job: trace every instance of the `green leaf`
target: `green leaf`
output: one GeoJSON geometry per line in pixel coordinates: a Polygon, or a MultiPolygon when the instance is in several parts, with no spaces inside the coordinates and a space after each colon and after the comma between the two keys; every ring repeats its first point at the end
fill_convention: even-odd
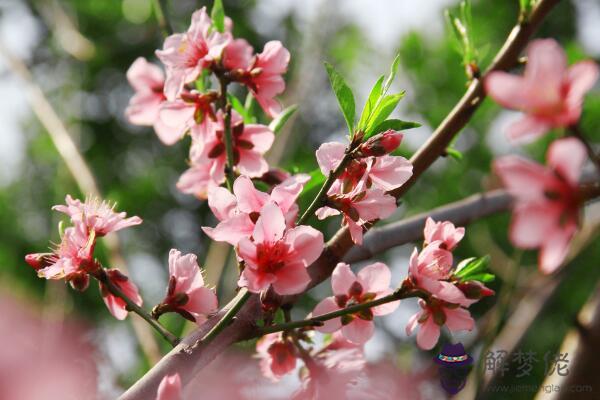
{"type": "Polygon", "coordinates": [[[378,133],[386,131],[390,129],[397,131],[411,129],[416,128],[422,125],[416,122],[405,121],[397,119],[389,119],[382,122],[374,128],[370,134],[365,135],[365,139],[374,135],[378,133]]]}
{"type": "Polygon", "coordinates": [[[364,108],[361,115],[358,126],[358,130],[364,130],[371,116],[373,110],[376,106],[381,97],[383,81],[385,77],[381,76],[372,88],[364,108]]]}
{"type": "Polygon", "coordinates": [[[472,277],[477,276],[484,274],[489,264],[490,258],[488,254],[486,256],[478,258],[471,258],[463,260],[457,267],[454,276],[458,277],[461,281],[476,280],[472,277]]]}
{"type": "Polygon", "coordinates": [[[325,62],[325,67],[327,71],[331,85],[347,124],[351,136],[353,135],[355,114],[356,113],[354,96],[351,89],[340,74],[335,69],[331,64],[325,62]]]}
{"type": "Polygon", "coordinates": [[[389,116],[394,110],[399,102],[404,96],[406,92],[402,92],[397,94],[392,95],[388,95],[382,98],[376,109],[374,110],[370,119],[369,125],[366,127],[365,132],[369,136],[377,126],[388,118],[389,116]]]}
{"type": "Polygon", "coordinates": [[[222,0],[215,0],[212,7],[211,16],[213,23],[214,28],[219,32],[223,33],[225,29],[225,14],[222,2],[222,0]]]}
{"type": "Polygon", "coordinates": [[[483,283],[487,283],[492,282],[495,280],[495,275],[490,273],[481,273],[479,274],[469,275],[468,281],[478,281],[483,283]]]}
{"type": "Polygon", "coordinates": [[[244,121],[244,123],[251,123],[255,122],[254,119],[238,98],[230,94],[227,94],[228,99],[232,106],[235,111],[239,113],[242,117],[244,121]]]}
{"type": "Polygon", "coordinates": [[[269,129],[275,133],[278,133],[293,114],[297,111],[298,107],[297,105],[291,105],[285,109],[274,119],[273,119],[269,125],[269,129]]]}
{"type": "Polygon", "coordinates": [[[390,73],[384,85],[383,84],[383,89],[382,94],[386,96],[387,92],[391,86],[392,83],[396,76],[400,61],[400,54],[397,54],[391,66],[390,73]]]}
{"type": "Polygon", "coordinates": [[[449,147],[447,148],[446,149],[446,154],[451,157],[457,161],[462,161],[463,159],[463,154],[455,148],[449,147]]]}

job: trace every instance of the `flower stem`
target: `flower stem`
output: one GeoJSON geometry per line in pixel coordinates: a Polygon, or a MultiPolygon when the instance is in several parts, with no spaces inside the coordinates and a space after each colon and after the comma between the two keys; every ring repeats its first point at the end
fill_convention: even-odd
{"type": "Polygon", "coordinates": [[[100,269],[99,272],[90,274],[105,286],[110,292],[110,293],[124,301],[128,310],[137,314],[147,322],[166,340],[174,347],[180,342],[180,339],[165,328],[145,310],[132,301],[128,296],[124,294],[122,290],[109,279],[104,269],[100,269]]]}
{"type": "Polygon", "coordinates": [[[232,109],[227,97],[227,92],[228,80],[222,75],[217,74],[220,85],[220,95],[218,103],[218,107],[224,112],[224,125],[223,138],[225,146],[226,156],[225,175],[227,188],[231,193],[233,190],[233,185],[235,178],[233,168],[235,164],[232,137],[231,123],[232,115],[232,109]]]}
{"type": "Polygon", "coordinates": [[[315,198],[299,219],[296,225],[301,225],[305,223],[319,207],[323,206],[328,191],[337,178],[344,170],[349,162],[352,158],[352,148],[347,148],[343,158],[338,165],[335,170],[331,171],[315,198]]]}
{"type": "Polygon", "coordinates": [[[401,287],[391,294],[371,301],[351,306],[328,313],[303,320],[288,322],[261,328],[257,336],[261,336],[265,334],[282,331],[286,331],[298,328],[310,326],[322,326],[324,322],[345,315],[352,314],[374,307],[391,302],[413,297],[426,297],[425,293],[418,290],[401,287]]]}
{"type": "Polygon", "coordinates": [[[595,152],[591,145],[586,138],[580,128],[578,124],[575,124],[569,127],[570,135],[577,138],[585,147],[588,155],[594,164],[598,172],[600,173],[600,155],[595,153],[595,152]]]}

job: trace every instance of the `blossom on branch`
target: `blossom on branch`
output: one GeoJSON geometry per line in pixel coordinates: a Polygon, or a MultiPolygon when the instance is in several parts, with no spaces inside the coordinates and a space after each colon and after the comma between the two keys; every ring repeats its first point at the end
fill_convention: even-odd
{"type": "MultiPolygon", "coordinates": [[[[128,277],[120,272],[118,269],[106,269],[106,274],[111,283],[121,290],[126,297],[139,306],[141,306],[143,302],[136,285],[130,281],[128,277]]],[[[105,304],[113,316],[119,320],[124,320],[127,316],[128,313],[126,301],[112,293],[106,285],[100,281],[99,284],[102,297],[105,304]]]]}
{"type": "Polygon", "coordinates": [[[278,381],[282,376],[295,370],[297,357],[298,357],[296,349],[290,338],[283,336],[281,332],[278,332],[265,335],[257,341],[256,348],[257,355],[260,360],[260,368],[263,375],[273,381],[278,381]]]}
{"type": "Polygon", "coordinates": [[[244,237],[238,243],[237,248],[238,256],[244,261],[244,269],[240,277],[238,284],[243,287],[247,287],[250,292],[258,293],[272,286],[275,292],[281,295],[288,295],[301,293],[311,280],[306,268],[318,258],[323,248],[323,234],[311,227],[300,225],[291,229],[287,228],[283,213],[276,203],[268,203],[261,210],[250,238],[244,237]]]}
{"type": "MultiPolygon", "coordinates": [[[[392,294],[392,289],[390,288],[391,272],[385,264],[378,262],[365,267],[356,276],[352,271],[347,263],[339,263],[333,271],[331,279],[334,296],[328,297],[320,302],[313,311],[313,316],[317,316],[374,300],[392,294]]],[[[373,317],[389,314],[399,306],[400,301],[394,301],[378,306],[364,309],[355,313],[325,321],[323,326],[314,328],[322,333],[331,333],[340,329],[345,339],[356,344],[363,344],[369,340],[374,331],[373,317]]]]}
{"type": "Polygon", "coordinates": [[[517,76],[500,71],[490,72],[484,83],[487,94],[504,107],[521,111],[526,114],[523,118],[511,125],[508,131],[509,138],[516,141],[531,141],[553,128],[564,127],[577,123],[581,114],[583,99],[587,91],[591,89],[596,81],[599,73],[597,64],[592,61],[581,61],[567,68],[567,59],[564,52],[556,41],[552,39],[540,39],[531,42],[527,50],[527,63],[523,76],[517,76]]]}
{"type": "Polygon", "coordinates": [[[547,167],[517,156],[505,156],[494,161],[494,170],[515,200],[509,235],[511,242],[517,247],[525,249],[539,248],[539,267],[543,273],[552,273],[562,264],[569,250],[570,242],[578,227],[580,211],[583,201],[579,185],[579,180],[583,166],[587,157],[585,147],[577,138],[567,138],[553,141],[546,154],[547,167]]]}

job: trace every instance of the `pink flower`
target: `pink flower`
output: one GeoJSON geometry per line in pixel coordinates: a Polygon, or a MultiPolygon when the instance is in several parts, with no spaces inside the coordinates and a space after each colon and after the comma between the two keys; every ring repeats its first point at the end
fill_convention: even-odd
{"type": "Polygon", "coordinates": [[[445,325],[452,332],[456,332],[462,330],[472,330],[474,326],[474,321],[470,315],[469,311],[463,308],[454,306],[449,306],[443,302],[435,301],[435,298],[429,304],[420,298],[419,303],[422,310],[411,317],[406,327],[406,334],[411,335],[414,330],[419,326],[419,331],[417,335],[417,343],[420,348],[426,350],[432,349],[436,344],[440,335],[440,328],[445,325]]]}
{"type": "MultiPolygon", "coordinates": [[[[139,306],[142,306],[143,301],[135,284],[130,281],[128,277],[123,274],[117,269],[107,269],[106,272],[109,280],[115,285],[130,299],[139,306]]],[[[99,282],[100,289],[103,300],[112,315],[119,320],[124,320],[127,316],[128,312],[126,308],[126,304],[124,300],[118,297],[114,296],[102,282],[99,282]]]]}
{"type": "Polygon", "coordinates": [[[277,204],[284,215],[287,228],[293,228],[298,213],[297,198],[309,177],[301,174],[289,178],[280,184],[274,187],[270,194],[256,190],[251,180],[247,177],[241,176],[236,179],[233,186],[233,194],[226,189],[221,187],[215,188],[209,192],[208,201],[210,207],[216,217],[221,222],[214,228],[202,227],[203,231],[215,241],[225,241],[235,247],[242,238],[251,236],[256,222],[261,210],[266,204],[271,202],[277,204]]]}
{"type": "Polygon", "coordinates": [[[580,118],[584,94],[591,89],[598,77],[598,66],[592,61],[579,62],[568,68],[565,54],[557,42],[552,39],[541,39],[533,41],[529,46],[527,53],[528,59],[523,76],[516,76],[500,71],[492,72],[484,82],[487,93],[496,101],[505,107],[523,111],[526,115],[509,128],[508,135],[512,140],[530,141],[542,135],[552,128],[568,126],[577,122],[580,118]]]}
{"type": "MultiPolygon", "coordinates": [[[[216,121],[206,120],[203,124],[195,125],[192,131],[193,144],[190,153],[192,166],[181,178],[176,186],[185,193],[193,194],[201,198],[205,198],[209,190],[222,184],[225,180],[226,150],[224,140],[224,127],[223,114],[219,110],[216,121]]],[[[232,142],[234,158],[234,168],[242,175],[250,177],[260,177],[269,170],[268,165],[263,155],[272,145],[274,138],[274,133],[265,126],[257,124],[244,124],[242,118],[237,113],[233,111],[231,124],[232,142]]]]}
{"type": "Polygon", "coordinates": [[[69,215],[74,225],[82,225],[87,232],[94,231],[96,236],[100,237],[105,235],[131,226],[142,224],[142,219],[137,216],[126,218],[126,212],[116,213],[114,209],[115,204],[111,205],[107,202],[92,197],[88,198],[83,203],[77,199],[73,199],[70,195],[66,195],[66,201],[67,205],[55,205],[52,209],[69,215]]]}
{"type": "Polygon", "coordinates": [[[300,293],[305,289],[310,281],[306,268],[319,257],[323,248],[323,237],[322,233],[309,226],[300,226],[290,229],[286,229],[285,218],[279,206],[273,203],[268,203],[262,209],[258,218],[252,234],[252,238],[242,238],[239,242],[237,247],[239,257],[246,263],[238,284],[246,287],[252,292],[257,293],[272,286],[279,295],[288,295],[300,293]]]}
{"type": "Polygon", "coordinates": [[[179,374],[175,373],[177,374],[172,375],[168,375],[164,376],[160,383],[158,388],[156,400],[183,400],[182,391],[182,385],[181,380],[179,374]]]}
{"type": "Polygon", "coordinates": [[[214,291],[205,286],[204,280],[198,264],[196,255],[192,254],[182,255],[177,249],[172,249],[169,254],[169,268],[170,278],[169,287],[166,299],[162,303],[174,311],[179,313],[186,318],[200,324],[206,320],[208,315],[216,311],[218,306],[218,302],[217,297],[214,291]]]}
{"type": "Polygon", "coordinates": [[[204,7],[193,13],[190,26],[187,32],[182,34],[174,34],[166,38],[162,50],[157,50],[156,54],[165,65],[167,76],[164,90],[168,100],[174,100],[182,90],[185,84],[190,83],[196,80],[203,68],[208,67],[214,60],[219,58],[224,48],[231,39],[230,33],[220,33],[212,28],[212,22],[204,7]]]}
{"type": "Polygon", "coordinates": [[[150,63],[143,57],[138,57],[127,71],[127,78],[135,93],[131,99],[125,113],[130,123],[135,125],[150,126],[154,125],[157,120],[159,108],[166,98],[163,93],[164,77],[162,70],[157,66],[150,63]]]}
{"type": "MultiPolygon", "coordinates": [[[[45,257],[39,265],[38,276],[48,279],[65,279],[68,281],[77,277],[92,260],[95,242],[94,237],[89,237],[87,233],[82,230],[80,226],[66,228],[61,241],[52,254],[45,257]]],[[[33,255],[28,255],[26,258],[31,259],[33,255]]]]}
{"type": "Polygon", "coordinates": [[[293,343],[287,338],[283,338],[281,332],[269,334],[264,336],[257,342],[256,347],[257,355],[260,359],[260,368],[263,375],[273,381],[278,381],[282,376],[295,370],[297,357],[296,350],[293,343]]]}
{"type": "Polygon", "coordinates": [[[494,162],[494,170],[515,200],[509,235],[511,242],[519,248],[528,249],[540,248],[539,265],[542,272],[551,273],[561,265],[567,254],[571,240],[578,227],[579,213],[582,201],[578,183],[582,168],[586,158],[586,149],[575,137],[553,141],[547,152],[547,167],[515,156],[502,157],[494,162]]]}
{"type": "Polygon", "coordinates": [[[412,282],[415,286],[428,292],[437,298],[453,304],[459,304],[464,306],[468,306],[476,301],[468,299],[460,289],[453,283],[449,281],[453,273],[452,258],[452,254],[447,250],[440,247],[444,242],[439,241],[435,241],[426,246],[420,254],[415,248],[410,258],[409,269],[409,276],[412,282]]]}
{"type": "MultiPolygon", "coordinates": [[[[331,279],[334,296],[322,300],[314,309],[313,315],[318,316],[342,309],[350,305],[360,304],[389,295],[393,292],[390,287],[391,273],[388,267],[382,263],[375,263],[365,267],[356,275],[351,271],[349,264],[339,263],[333,271],[331,279]]],[[[391,313],[399,306],[399,301],[388,303],[346,316],[325,321],[324,325],[316,328],[319,332],[330,333],[341,329],[343,336],[349,341],[356,344],[363,344],[369,340],[374,331],[373,316],[379,316],[391,313]]]]}
{"type": "Polygon", "coordinates": [[[425,243],[428,244],[437,241],[441,241],[440,248],[450,251],[454,250],[460,240],[464,237],[465,231],[463,227],[456,228],[450,221],[436,222],[430,217],[428,217],[425,224],[424,233],[425,243]]]}
{"type": "Polygon", "coordinates": [[[205,94],[201,94],[195,90],[181,92],[180,97],[173,101],[164,101],[161,105],[158,111],[158,119],[154,126],[156,133],[165,145],[171,145],[182,139],[185,134],[196,125],[204,122],[206,118],[216,119],[211,105],[217,98],[216,92],[209,92],[205,94]]]}
{"type": "Polygon", "coordinates": [[[281,106],[278,101],[273,98],[285,90],[285,82],[282,76],[287,70],[290,59],[290,52],[278,41],[269,41],[265,45],[262,53],[257,55],[255,64],[252,73],[252,79],[250,88],[258,102],[266,113],[272,117],[278,115],[281,111],[281,106]]]}

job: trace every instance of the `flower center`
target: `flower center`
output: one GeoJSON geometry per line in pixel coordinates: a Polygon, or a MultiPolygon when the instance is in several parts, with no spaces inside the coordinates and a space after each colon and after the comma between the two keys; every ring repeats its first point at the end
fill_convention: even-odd
{"type": "Polygon", "coordinates": [[[286,260],[289,250],[288,246],[284,241],[279,241],[275,243],[259,243],[257,246],[257,257],[259,269],[264,273],[275,273],[286,265],[286,260]]]}

